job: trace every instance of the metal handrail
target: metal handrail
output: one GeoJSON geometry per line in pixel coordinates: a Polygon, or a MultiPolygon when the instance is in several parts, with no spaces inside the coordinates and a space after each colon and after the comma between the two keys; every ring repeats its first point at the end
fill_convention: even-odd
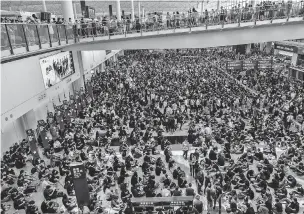
{"type": "Polygon", "coordinates": [[[163,18],[154,21],[152,16],[143,20],[138,18],[134,21],[103,20],[98,22],[80,23],[71,24],[41,23],[37,24],[31,23],[0,23],[3,35],[6,39],[1,39],[1,51],[9,50],[11,56],[19,52],[21,47],[21,53],[31,51],[33,42],[39,49],[46,48],[45,46],[48,42],[48,47],[51,47],[80,42],[84,38],[91,38],[94,40],[98,37],[104,37],[107,39],[112,39],[112,36],[121,35],[124,37],[129,37],[126,35],[137,33],[143,36],[150,32],[155,32],[158,34],[164,30],[171,30],[175,32],[179,29],[186,29],[191,32],[197,27],[203,27],[207,30],[212,26],[220,26],[224,29],[227,24],[236,24],[239,28],[242,23],[251,22],[255,25],[260,21],[268,21],[271,23],[277,19],[286,19],[287,23],[290,17],[304,17],[304,5],[303,2],[293,3],[290,8],[287,4],[282,8],[271,7],[261,11],[259,6],[252,8],[254,9],[247,8],[247,10],[238,12],[234,9],[223,9],[215,13],[208,11],[208,14],[204,12],[202,13],[194,12],[196,13],[176,14],[175,18],[171,13],[170,20],[165,13],[163,18]]]}

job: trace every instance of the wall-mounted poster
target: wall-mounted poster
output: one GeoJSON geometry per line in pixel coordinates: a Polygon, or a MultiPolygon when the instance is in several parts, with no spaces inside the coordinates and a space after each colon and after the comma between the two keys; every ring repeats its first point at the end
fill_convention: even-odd
{"type": "Polygon", "coordinates": [[[72,52],[63,52],[41,59],[40,60],[40,64],[42,72],[45,88],[48,88],[58,83],[75,72],[72,54],[72,52]]]}

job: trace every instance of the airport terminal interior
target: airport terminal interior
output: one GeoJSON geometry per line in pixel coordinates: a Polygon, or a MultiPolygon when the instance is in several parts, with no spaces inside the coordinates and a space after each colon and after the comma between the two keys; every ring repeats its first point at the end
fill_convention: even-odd
{"type": "Polygon", "coordinates": [[[304,120],[304,0],[174,0],[64,0],[6,1],[1,2],[1,214],[40,214],[44,213],[83,214],[290,214],[304,214],[304,120]]]}

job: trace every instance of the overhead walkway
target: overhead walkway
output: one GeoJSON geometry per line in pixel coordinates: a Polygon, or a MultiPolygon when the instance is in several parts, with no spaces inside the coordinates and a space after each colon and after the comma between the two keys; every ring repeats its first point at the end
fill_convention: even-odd
{"type": "Polygon", "coordinates": [[[274,41],[281,41],[291,39],[299,39],[303,37],[304,33],[304,21],[302,17],[295,17],[286,22],[286,19],[277,19],[270,22],[270,20],[253,22],[237,23],[221,25],[205,26],[189,28],[179,29],[160,30],[156,31],[117,35],[106,37],[96,37],[92,42],[92,38],[83,38],[79,40],[79,43],[65,47],[64,50],[96,50],[103,49],[107,50],[124,49],[159,49],[182,48],[200,48],[224,46],[265,42],[274,41]]]}
{"type": "Polygon", "coordinates": [[[106,30],[97,27],[83,28],[76,28],[76,26],[62,25],[52,25],[40,24],[36,25],[22,24],[1,24],[1,61],[10,60],[21,56],[41,53],[55,49],[72,50],[97,50],[134,49],[154,49],[187,48],[201,48],[244,44],[299,39],[303,38],[304,32],[304,20],[303,16],[295,16],[297,17],[282,18],[260,21],[261,20],[248,21],[244,21],[236,23],[198,23],[194,25],[190,25],[186,24],[177,28],[173,28],[169,29],[163,26],[159,27],[149,26],[145,22],[138,30],[126,30],[128,26],[122,26],[114,31],[110,29],[106,30]]]}

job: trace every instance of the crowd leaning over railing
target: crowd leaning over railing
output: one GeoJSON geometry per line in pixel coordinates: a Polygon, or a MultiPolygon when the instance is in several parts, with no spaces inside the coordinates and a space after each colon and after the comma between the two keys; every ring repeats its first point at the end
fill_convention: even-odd
{"type": "Polygon", "coordinates": [[[142,26],[152,24],[156,27],[158,25],[162,25],[167,28],[176,27],[176,28],[184,26],[195,26],[199,24],[218,24],[222,22],[233,23],[242,21],[259,20],[263,20],[297,16],[304,16],[304,0],[296,3],[291,1],[284,2],[264,1],[254,6],[247,3],[241,7],[241,4],[233,6],[229,9],[222,6],[220,8],[216,9],[205,10],[200,13],[194,8],[181,12],[177,11],[164,13],[154,12],[141,17],[135,16],[134,20],[131,20],[131,16],[122,16],[120,20],[115,16],[102,16],[95,19],[77,19],[74,21],[70,20],[64,20],[64,18],[55,18],[43,21],[42,21],[34,14],[28,17],[24,20],[21,15],[16,18],[1,17],[1,23],[26,23],[35,24],[39,23],[58,24],[70,24],[75,25],[79,24],[98,23],[103,26],[114,27],[114,26],[135,25],[138,23],[142,26]]]}

